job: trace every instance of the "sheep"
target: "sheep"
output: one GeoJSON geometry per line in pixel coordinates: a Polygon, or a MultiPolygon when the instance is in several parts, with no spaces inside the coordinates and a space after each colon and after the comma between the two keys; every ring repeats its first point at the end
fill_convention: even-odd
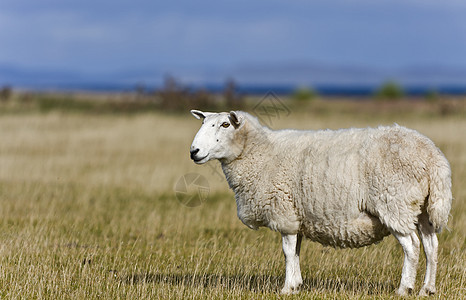
{"type": "Polygon", "coordinates": [[[419,295],[434,295],[437,263],[438,240],[436,235],[447,223],[452,201],[451,184],[451,171],[447,159],[431,140],[416,131],[397,125],[374,128],[307,131],[291,130],[273,130],[260,124],[258,119],[247,113],[239,111],[214,113],[191,110],[192,115],[203,122],[190,147],[190,157],[198,165],[213,159],[219,160],[230,188],[234,191],[239,219],[248,227],[254,229],[263,226],[282,234],[282,246],[286,264],[285,281],[282,294],[297,293],[302,282],[299,260],[301,242],[303,237],[322,244],[339,248],[356,248],[380,242],[384,237],[393,234],[404,250],[404,260],[400,284],[396,292],[400,295],[407,295],[413,291],[416,276],[420,247],[417,231],[421,239],[426,257],[426,268],[425,279],[419,295]]]}

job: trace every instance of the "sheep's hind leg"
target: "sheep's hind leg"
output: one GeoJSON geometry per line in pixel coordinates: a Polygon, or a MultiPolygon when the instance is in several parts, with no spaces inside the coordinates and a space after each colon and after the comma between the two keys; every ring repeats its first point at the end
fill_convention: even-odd
{"type": "Polygon", "coordinates": [[[429,221],[427,214],[424,212],[419,216],[418,230],[422,243],[424,247],[424,252],[426,256],[426,268],[425,279],[422,287],[419,293],[420,296],[425,296],[435,294],[436,290],[435,285],[437,264],[438,244],[438,240],[434,228],[429,221]]]}
{"type": "Polygon", "coordinates": [[[397,295],[405,296],[409,294],[413,291],[415,282],[420,248],[420,243],[415,231],[405,235],[393,232],[393,234],[402,246],[404,253],[404,261],[402,270],[402,274],[399,288],[397,291],[397,295]]]}
{"type": "Polygon", "coordinates": [[[286,275],[284,287],[281,291],[284,294],[297,293],[299,287],[302,283],[301,271],[300,270],[299,258],[302,235],[300,234],[292,235],[288,235],[282,234],[283,252],[285,257],[286,265],[286,275]]]}

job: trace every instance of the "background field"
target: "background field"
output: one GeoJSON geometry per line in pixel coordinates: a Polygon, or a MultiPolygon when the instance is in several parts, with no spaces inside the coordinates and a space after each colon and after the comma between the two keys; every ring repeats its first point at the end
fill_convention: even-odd
{"type": "MultiPolygon", "coordinates": [[[[236,204],[216,161],[200,167],[190,162],[188,150],[200,123],[189,115],[188,108],[181,114],[157,112],[86,112],[87,107],[33,109],[2,104],[0,122],[0,298],[47,298],[130,299],[183,298],[288,298],[278,294],[284,280],[284,260],[282,256],[280,235],[267,229],[249,230],[236,218],[236,204]],[[181,205],[175,196],[174,186],[183,175],[192,172],[201,174],[209,181],[210,191],[207,201],[200,206],[192,208],[181,205]]],[[[395,104],[335,101],[320,101],[307,105],[290,105],[290,113],[274,116],[271,120],[272,127],[277,129],[290,127],[311,129],[373,126],[396,123],[416,129],[431,138],[445,154],[452,166],[454,202],[448,229],[439,234],[440,243],[437,299],[462,299],[466,297],[466,121],[464,101],[451,104],[400,102],[395,104]]],[[[289,298],[392,298],[400,278],[403,252],[392,236],[379,244],[355,250],[337,250],[307,241],[303,243],[301,261],[304,283],[303,292],[289,298]]],[[[415,292],[422,283],[425,260],[422,254],[415,292]]]]}

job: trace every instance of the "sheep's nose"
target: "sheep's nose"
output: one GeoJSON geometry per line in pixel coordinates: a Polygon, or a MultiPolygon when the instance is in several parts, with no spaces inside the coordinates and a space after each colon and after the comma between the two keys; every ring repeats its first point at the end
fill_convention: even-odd
{"type": "Polygon", "coordinates": [[[190,151],[190,155],[191,159],[195,160],[194,159],[195,156],[199,151],[198,147],[197,149],[191,149],[190,151]]]}

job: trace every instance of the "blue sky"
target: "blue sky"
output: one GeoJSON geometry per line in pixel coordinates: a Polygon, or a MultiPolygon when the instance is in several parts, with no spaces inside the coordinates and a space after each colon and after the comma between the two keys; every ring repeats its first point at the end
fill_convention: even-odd
{"type": "MultiPolygon", "coordinates": [[[[263,0],[208,1],[100,0],[0,0],[0,65],[34,69],[75,71],[93,75],[156,69],[158,73],[174,73],[186,78],[202,76],[202,72],[233,69],[253,65],[287,64],[296,65],[300,63],[392,69],[414,66],[441,66],[466,68],[466,1],[408,0],[285,1],[263,0]]],[[[223,75],[229,72],[217,71],[223,75]]]]}

